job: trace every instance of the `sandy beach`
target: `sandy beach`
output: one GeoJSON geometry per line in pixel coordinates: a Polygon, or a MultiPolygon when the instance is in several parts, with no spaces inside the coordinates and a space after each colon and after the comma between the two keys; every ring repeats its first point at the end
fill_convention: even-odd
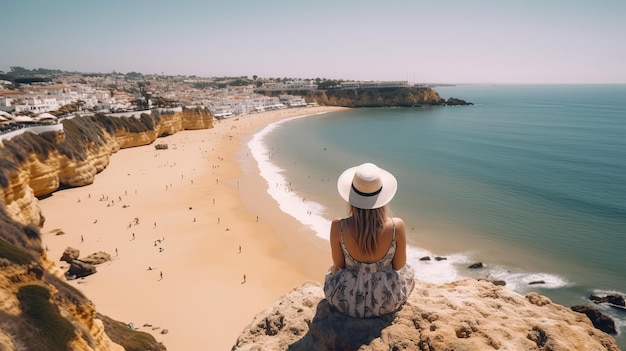
{"type": "Polygon", "coordinates": [[[168,150],[158,150],[152,145],[121,150],[112,156],[109,166],[97,176],[93,185],[60,191],[39,202],[46,220],[42,233],[48,256],[64,273],[68,265],[58,259],[67,247],[79,248],[81,257],[100,251],[111,253],[113,260],[98,266],[97,274],[69,282],[94,302],[99,312],[126,323],[132,323],[142,331],[150,332],[170,350],[229,350],[242,330],[258,312],[269,306],[275,299],[308,280],[321,281],[331,259],[327,243],[278,208],[277,203],[266,193],[267,183],[259,176],[255,160],[245,151],[247,138],[267,124],[286,118],[338,110],[332,107],[313,107],[259,113],[215,122],[213,129],[182,132],[156,140],[169,146],[168,150]],[[50,233],[59,228],[66,234],[58,235],[50,233]]]}

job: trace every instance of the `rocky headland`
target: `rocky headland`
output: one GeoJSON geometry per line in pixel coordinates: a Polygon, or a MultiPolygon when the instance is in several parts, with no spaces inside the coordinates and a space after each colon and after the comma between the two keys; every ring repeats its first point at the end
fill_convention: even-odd
{"type": "Polygon", "coordinates": [[[284,94],[295,94],[303,96],[307,101],[321,105],[330,106],[338,106],[355,108],[362,107],[418,107],[472,105],[472,103],[456,98],[442,99],[436,90],[428,87],[396,87],[392,88],[343,89],[325,89],[290,91],[258,91],[268,96],[278,96],[284,94]]]}
{"type": "Polygon", "coordinates": [[[407,303],[396,313],[377,318],[361,319],[350,318],[336,311],[325,301],[321,285],[316,282],[307,282],[282,297],[271,306],[257,315],[240,336],[233,347],[232,351],[257,350],[289,350],[294,351],[337,350],[421,350],[436,351],[453,350],[457,351],[494,350],[582,351],[619,350],[612,337],[594,327],[585,314],[575,312],[571,309],[551,302],[547,297],[534,293],[523,296],[489,282],[468,279],[441,285],[418,282],[407,303]]]}

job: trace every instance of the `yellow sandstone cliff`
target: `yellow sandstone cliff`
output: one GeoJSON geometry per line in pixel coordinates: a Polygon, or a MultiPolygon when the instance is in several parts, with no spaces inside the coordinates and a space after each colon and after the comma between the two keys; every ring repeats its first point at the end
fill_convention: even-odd
{"type": "Polygon", "coordinates": [[[64,281],[63,274],[47,257],[41,246],[39,230],[45,220],[38,203],[38,198],[50,194],[63,186],[76,187],[93,183],[96,175],[108,166],[111,155],[121,149],[151,144],[159,137],[173,134],[186,129],[213,128],[213,117],[206,109],[196,108],[174,113],[146,115],[124,118],[102,116],[80,117],[63,121],[64,131],[37,134],[26,133],[0,144],[0,316],[0,350],[49,350],[124,351],[123,343],[133,339],[150,340],[141,348],[148,350],[165,350],[164,346],[158,343],[148,334],[127,330],[115,331],[115,341],[107,334],[103,320],[99,318],[92,302],[64,281]]]}
{"type": "MultiPolygon", "coordinates": [[[[84,186],[93,183],[96,175],[108,166],[111,155],[120,149],[152,144],[160,136],[170,135],[186,129],[198,129],[213,128],[212,116],[207,110],[199,109],[185,109],[181,112],[161,116],[152,129],[148,129],[138,132],[125,129],[118,129],[112,134],[104,132],[102,142],[98,143],[89,140],[82,146],[86,149],[82,158],[70,158],[58,149],[50,149],[45,156],[34,152],[28,153],[27,158],[19,165],[19,169],[10,177],[8,187],[4,188],[0,187],[0,199],[4,204],[11,217],[23,224],[30,224],[38,226],[43,225],[43,218],[37,206],[35,198],[47,195],[57,190],[62,184],[71,187],[84,186]]],[[[66,139],[64,131],[54,136],[56,143],[63,143],[66,139]]]]}

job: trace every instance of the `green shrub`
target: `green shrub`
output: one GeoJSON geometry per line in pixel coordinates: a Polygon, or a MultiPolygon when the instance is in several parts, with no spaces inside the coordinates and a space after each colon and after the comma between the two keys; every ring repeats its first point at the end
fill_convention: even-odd
{"type": "Polygon", "coordinates": [[[155,130],[155,121],[152,116],[148,115],[149,114],[142,113],[140,116],[140,120],[146,128],[148,130],[155,130]]]}
{"type": "Polygon", "coordinates": [[[104,315],[97,314],[97,318],[102,320],[105,328],[105,331],[112,341],[124,347],[125,351],[161,351],[166,350],[164,345],[156,341],[152,335],[145,332],[133,330],[123,323],[112,319],[104,315]]]}
{"type": "Polygon", "coordinates": [[[45,345],[47,350],[52,351],[66,351],[68,342],[72,340],[76,335],[73,325],[61,316],[58,307],[50,302],[51,295],[47,288],[39,285],[27,285],[20,288],[17,295],[21,307],[27,323],[36,328],[39,332],[40,339],[39,343],[45,345]]]}
{"type": "Polygon", "coordinates": [[[4,188],[8,188],[9,184],[9,178],[16,176],[18,168],[17,164],[13,158],[12,155],[10,156],[7,151],[0,148],[0,187],[4,188]]]}
{"type": "Polygon", "coordinates": [[[9,140],[7,143],[15,143],[21,150],[24,155],[27,155],[31,153],[35,153],[39,156],[43,156],[44,159],[48,157],[50,151],[56,149],[55,142],[43,137],[38,134],[26,132],[9,140]]]}
{"type": "Polygon", "coordinates": [[[0,238],[0,257],[7,259],[12,262],[17,264],[24,265],[28,264],[33,261],[32,257],[31,257],[25,252],[8,242],[2,238],[0,238]]]}
{"type": "Polygon", "coordinates": [[[116,118],[108,117],[102,113],[98,113],[94,115],[95,120],[101,125],[103,126],[105,130],[108,134],[113,135],[119,130],[120,126],[116,123],[119,120],[116,118]]]}
{"type": "Polygon", "coordinates": [[[6,209],[2,203],[0,203],[0,237],[9,244],[15,247],[15,249],[10,248],[5,250],[6,254],[21,261],[22,259],[16,257],[23,256],[20,254],[11,253],[19,251],[31,257],[30,261],[40,257],[42,249],[39,229],[34,226],[26,226],[14,220],[6,211],[6,209]]]}

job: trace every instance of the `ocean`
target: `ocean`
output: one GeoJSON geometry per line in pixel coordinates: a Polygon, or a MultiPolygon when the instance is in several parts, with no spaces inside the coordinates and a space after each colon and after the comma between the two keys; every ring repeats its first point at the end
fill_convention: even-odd
{"type": "MultiPolygon", "coordinates": [[[[626,85],[461,85],[435,88],[443,98],[455,97],[472,102],[476,105],[421,108],[380,108],[356,109],[287,120],[269,126],[254,136],[248,145],[259,163],[262,175],[268,182],[268,190],[283,210],[313,229],[322,238],[328,238],[329,220],[346,215],[346,205],[337,194],[336,181],[343,169],[370,161],[392,172],[398,179],[398,193],[390,205],[393,214],[403,218],[407,224],[410,264],[415,267],[417,279],[441,284],[466,277],[504,280],[507,288],[522,294],[536,291],[565,306],[580,304],[594,305],[587,297],[593,293],[617,292],[626,295],[626,158],[626,85]],[[469,264],[483,262],[483,269],[468,269],[469,264]]],[[[626,325],[626,312],[595,305],[614,320],[623,332],[626,325]]],[[[622,331],[616,337],[621,349],[626,349],[626,338],[622,331]]]]}

